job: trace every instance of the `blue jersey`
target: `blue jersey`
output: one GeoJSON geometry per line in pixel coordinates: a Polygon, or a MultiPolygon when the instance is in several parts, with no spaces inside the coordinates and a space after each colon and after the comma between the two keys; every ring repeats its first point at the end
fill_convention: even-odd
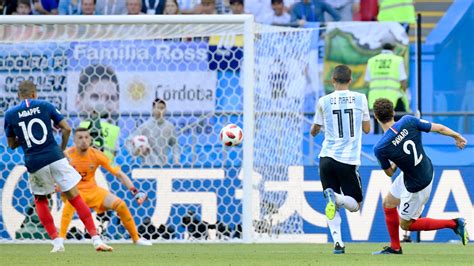
{"type": "Polygon", "coordinates": [[[403,117],[398,121],[388,130],[384,134],[381,140],[374,146],[374,152],[382,168],[386,169],[390,168],[390,160],[394,163],[403,171],[404,177],[404,183],[407,190],[413,193],[418,192],[430,184],[433,177],[433,166],[431,161],[424,151],[421,139],[421,131],[430,132],[431,128],[431,122],[425,121],[409,115],[403,117]]]}
{"type": "Polygon", "coordinates": [[[8,110],[5,114],[5,120],[4,124],[5,132],[7,137],[17,137],[25,154],[25,162],[28,172],[33,173],[45,166],[58,160],[64,158],[64,154],[56,142],[53,135],[52,120],[56,125],[64,118],[58,110],[51,104],[45,101],[26,99],[16,106],[8,110]]]}

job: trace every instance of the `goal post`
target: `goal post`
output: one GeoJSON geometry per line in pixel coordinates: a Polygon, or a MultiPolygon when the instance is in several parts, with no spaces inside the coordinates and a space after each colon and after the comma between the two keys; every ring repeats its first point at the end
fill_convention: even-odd
{"type": "MultiPolygon", "coordinates": [[[[301,194],[296,199],[285,184],[301,192],[300,187],[292,179],[301,177],[303,130],[305,126],[303,107],[307,82],[312,39],[317,30],[276,27],[255,24],[251,15],[228,15],[150,16],[0,16],[0,75],[1,121],[5,110],[18,103],[16,86],[23,80],[31,80],[37,84],[39,98],[49,100],[58,107],[73,127],[88,127],[91,133],[94,147],[101,150],[130,177],[136,186],[149,194],[149,201],[139,206],[118,179],[100,168],[96,173],[97,184],[126,200],[140,232],[154,240],[242,242],[246,243],[276,241],[290,242],[313,241],[304,239],[301,194]],[[218,136],[220,129],[228,123],[235,123],[243,128],[244,140],[241,147],[223,147],[218,136]],[[147,137],[151,154],[140,154],[135,137],[147,137]],[[155,109],[155,98],[164,99],[166,112],[160,115],[155,109]],[[160,126],[153,126],[154,118],[160,126]]],[[[37,220],[28,187],[26,170],[22,165],[22,153],[7,148],[6,140],[3,133],[0,142],[0,155],[3,159],[0,186],[2,203],[0,241],[45,239],[37,220]]],[[[114,213],[95,209],[94,216],[101,233],[109,240],[127,241],[130,237],[114,213]]],[[[63,205],[60,195],[56,193],[50,200],[53,216],[58,227],[63,205]]],[[[77,239],[84,237],[82,224],[75,216],[70,226],[78,231],[68,233],[68,237],[77,239]]]]}

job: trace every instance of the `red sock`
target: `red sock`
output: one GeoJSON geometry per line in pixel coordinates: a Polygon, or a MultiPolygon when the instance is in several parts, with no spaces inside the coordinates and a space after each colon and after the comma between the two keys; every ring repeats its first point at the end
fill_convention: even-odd
{"type": "Polygon", "coordinates": [[[419,218],[414,222],[410,225],[409,230],[412,231],[425,231],[436,230],[446,228],[454,229],[456,226],[456,222],[453,220],[438,219],[426,218],[419,218]]]}
{"type": "Polygon", "coordinates": [[[57,230],[54,224],[54,221],[49,208],[48,203],[48,199],[44,196],[36,196],[34,197],[36,209],[39,219],[41,223],[44,227],[48,234],[50,238],[54,240],[58,235],[57,230]]]}
{"type": "Polygon", "coordinates": [[[390,237],[391,244],[391,248],[395,250],[399,250],[400,249],[399,228],[399,218],[397,210],[397,208],[384,208],[385,218],[387,227],[390,237]]]}
{"type": "Polygon", "coordinates": [[[87,230],[91,237],[97,235],[97,233],[95,225],[89,208],[83,200],[80,195],[77,195],[76,197],[68,201],[71,203],[71,204],[76,210],[79,217],[85,226],[87,230]]]}

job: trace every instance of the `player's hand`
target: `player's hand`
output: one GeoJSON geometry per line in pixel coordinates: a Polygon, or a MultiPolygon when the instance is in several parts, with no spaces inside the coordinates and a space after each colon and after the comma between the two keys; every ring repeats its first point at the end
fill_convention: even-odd
{"type": "Polygon", "coordinates": [[[463,136],[459,135],[455,138],[456,142],[456,145],[459,149],[463,149],[467,143],[467,141],[463,136]]]}
{"type": "Polygon", "coordinates": [[[306,24],[306,20],[304,19],[300,19],[302,20],[298,20],[297,23],[300,27],[302,27],[306,24]]]}
{"type": "Polygon", "coordinates": [[[139,205],[143,204],[146,199],[147,199],[147,195],[143,192],[142,192],[135,188],[131,188],[130,190],[134,196],[134,198],[138,203],[139,205]]]}

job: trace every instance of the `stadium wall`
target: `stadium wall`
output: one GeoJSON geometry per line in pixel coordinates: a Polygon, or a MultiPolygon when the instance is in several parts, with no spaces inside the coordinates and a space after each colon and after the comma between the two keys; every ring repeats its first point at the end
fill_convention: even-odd
{"type": "MultiPolygon", "coordinates": [[[[109,189],[125,199],[137,221],[148,215],[153,222],[173,225],[176,229],[175,241],[185,239],[185,230],[181,223],[180,217],[186,215],[186,210],[192,205],[203,221],[211,222],[212,217],[225,224],[233,221],[239,224],[241,220],[241,189],[227,189],[228,184],[242,185],[237,171],[228,171],[224,168],[206,168],[192,169],[180,169],[136,169],[127,171],[140,186],[147,189],[150,200],[143,206],[138,206],[132,201],[125,188],[115,182],[114,178],[108,174],[104,176],[109,189]],[[183,197],[193,198],[193,194],[197,201],[182,202],[183,197]],[[166,187],[162,187],[164,179],[168,180],[166,187]],[[229,208],[235,208],[234,212],[229,212],[229,208]],[[203,175],[208,177],[195,178],[203,175]]],[[[274,221],[284,224],[288,219],[303,219],[303,235],[297,236],[299,241],[308,242],[326,242],[331,240],[326,225],[324,210],[325,204],[317,166],[291,166],[287,169],[289,178],[284,182],[265,182],[265,191],[283,193],[287,194],[285,203],[273,217],[274,221]]],[[[381,204],[383,196],[389,191],[391,180],[376,166],[361,166],[360,171],[364,195],[364,202],[360,212],[354,213],[342,211],[343,222],[342,227],[344,241],[353,241],[387,242],[388,238],[381,204]]],[[[465,217],[469,222],[469,233],[474,234],[473,220],[474,166],[436,166],[432,195],[422,215],[437,218],[446,218],[465,217]]],[[[1,164],[2,174],[0,185],[2,200],[2,207],[0,227],[0,240],[14,239],[25,217],[25,209],[29,204],[29,193],[26,187],[26,176],[24,167],[20,166],[1,164]]],[[[421,232],[421,240],[438,242],[457,241],[457,236],[450,230],[442,230],[437,232],[421,232]]],[[[118,232],[123,232],[123,227],[112,228],[108,233],[113,240],[118,232]]],[[[58,223],[60,216],[60,208],[53,207],[53,215],[58,223]]],[[[258,219],[258,214],[254,214],[254,219],[258,219]]],[[[281,239],[286,237],[282,232],[281,239]]]]}
{"type": "MultiPolygon", "coordinates": [[[[422,112],[474,112],[474,105],[471,99],[474,97],[474,52],[472,49],[472,30],[474,26],[474,1],[470,0],[464,1],[453,1],[450,7],[437,25],[427,37],[426,41],[422,47],[422,112]]],[[[469,116],[467,123],[462,116],[437,116],[435,121],[444,123],[462,132],[467,129],[470,134],[474,134],[473,128],[474,124],[474,116],[469,116]]],[[[411,66],[415,66],[415,45],[411,46],[411,66]]],[[[410,67],[411,75],[413,78],[415,74],[414,67],[410,67]]],[[[411,87],[414,88],[416,83],[415,79],[411,79],[411,87]]]]}

